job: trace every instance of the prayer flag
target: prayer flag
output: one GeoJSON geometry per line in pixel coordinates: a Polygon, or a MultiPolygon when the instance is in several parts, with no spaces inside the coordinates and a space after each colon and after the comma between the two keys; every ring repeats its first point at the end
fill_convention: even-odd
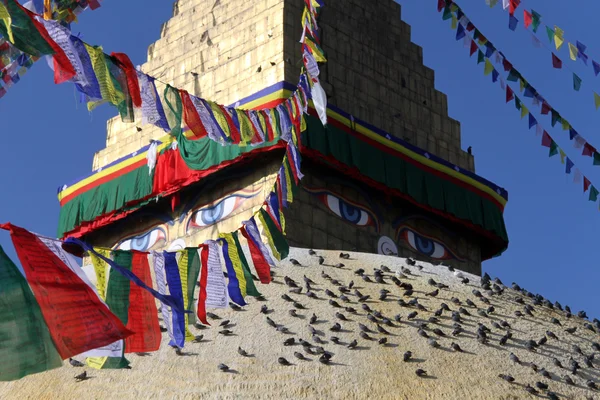
{"type": "Polygon", "coordinates": [[[518,20],[513,14],[509,15],[509,29],[513,31],[515,31],[518,24],[518,20]]]}
{"type": "Polygon", "coordinates": [[[579,91],[580,90],[582,81],[581,78],[574,73],[573,74],[573,86],[575,91],[579,91]]]}
{"type": "Polygon", "coordinates": [[[584,194],[588,190],[591,184],[591,183],[588,178],[584,176],[583,179],[583,186],[584,194]]]}
{"type": "Polygon", "coordinates": [[[568,43],[568,45],[570,57],[573,61],[576,61],[578,54],[578,50],[576,46],[571,43],[568,43]]]}
{"type": "Polygon", "coordinates": [[[525,28],[528,28],[532,23],[532,15],[528,10],[524,10],[524,22],[525,28]]]}
{"type": "Polygon", "coordinates": [[[493,70],[493,65],[490,61],[489,59],[486,59],[484,67],[484,75],[486,76],[490,74],[493,70]]]}
{"type": "Polygon", "coordinates": [[[597,111],[600,106],[600,95],[598,95],[595,91],[594,93],[594,101],[596,109],[597,111]]]}
{"type": "Polygon", "coordinates": [[[566,174],[571,174],[572,169],[574,166],[574,164],[567,156],[566,161],[566,168],[565,170],[566,174]]]}
{"type": "Polygon", "coordinates": [[[552,55],[552,63],[553,67],[557,69],[561,69],[562,67],[562,60],[559,59],[553,52],[552,55]]]}
{"type": "Polygon", "coordinates": [[[600,72],[600,63],[599,65],[596,61],[592,61],[594,72],[597,77],[600,72]]]}
{"type": "Polygon", "coordinates": [[[546,131],[543,132],[542,141],[542,146],[550,148],[553,141],[552,139],[546,131]]]}
{"type": "Polygon", "coordinates": [[[540,24],[541,20],[541,15],[535,11],[533,10],[531,10],[532,18],[532,24],[534,33],[538,31],[537,30],[540,24]]]}
{"type": "Polygon", "coordinates": [[[556,50],[560,50],[560,49],[564,43],[564,31],[555,25],[554,34],[554,40],[556,48],[556,50]]]}
{"type": "Polygon", "coordinates": [[[593,185],[591,185],[590,190],[589,201],[591,201],[596,202],[598,198],[599,192],[593,185]]]}

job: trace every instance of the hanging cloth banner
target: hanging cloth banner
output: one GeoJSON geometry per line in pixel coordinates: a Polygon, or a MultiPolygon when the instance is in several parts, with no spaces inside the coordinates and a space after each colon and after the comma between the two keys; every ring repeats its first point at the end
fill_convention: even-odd
{"type": "Polygon", "coordinates": [[[175,309],[171,309],[172,315],[172,323],[174,340],[169,343],[170,346],[176,346],[180,348],[184,348],[185,334],[185,320],[184,313],[180,310],[184,309],[183,298],[183,294],[180,274],[176,259],[176,253],[164,252],[166,279],[170,294],[175,300],[178,305],[179,311],[175,309]]]}
{"type": "Polygon", "coordinates": [[[129,93],[131,97],[132,101],[134,107],[139,108],[142,106],[142,101],[140,91],[139,83],[136,71],[131,61],[127,55],[123,53],[116,53],[112,52],[111,57],[116,61],[118,66],[124,71],[126,77],[126,81],[129,93]]]}
{"type": "Polygon", "coordinates": [[[2,285],[0,300],[0,334],[2,338],[0,344],[0,357],[2,361],[0,365],[0,381],[9,381],[16,380],[28,375],[37,373],[60,367],[63,362],[52,340],[49,330],[44,321],[43,315],[36,299],[23,275],[0,246],[0,281],[2,285]]]}
{"type": "Polygon", "coordinates": [[[206,291],[207,295],[206,300],[206,308],[227,308],[228,302],[228,297],[226,284],[219,253],[220,252],[219,245],[216,241],[210,240],[206,242],[209,250],[208,257],[206,291]]]}
{"type": "Polygon", "coordinates": [[[235,249],[232,245],[229,249],[235,253],[239,259],[242,267],[246,284],[246,291],[248,296],[258,297],[262,296],[258,291],[255,285],[249,265],[244,253],[238,237],[238,232],[236,231],[230,234],[235,246],[235,249]]]}
{"type": "Polygon", "coordinates": [[[138,71],[137,73],[142,103],[142,124],[144,125],[149,124],[154,125],[168,132],[169,130],[169,126],[154,82],[154,78],[138,71]]]}
{"type": "Polygon", "coordinates": [[[265,210],[262,207],[259,211],[258,216],[260,220],[263,227],[263,232],[267,238],[273,254],[280,260],[285,259],[289,254],[289,246],[283,234],[278,230],[276,225],[272,219],[270,214],[265,210]]]}
{"type": "Polygon", "coordinates": [[[236,255],[234,251],[230,252],[229,250],[232,239],[228,240],[222,238],[217,241],[221,243],[222,252],[226,267],[229,281],[227,287],[230,298],[235,303],[241,306],[247,305],[244,299],[246,292],[246,284],[239,258],[235,259],[236,255]]]}
{"type": "MultiPolygon", "coordinates": [[[[134,332],[135,334],[125,339],[125,349],[126,353],[150,352],[156,351],[160,348],[161,335],[156,304],[154,297],[147,291],[129,281],[130,285],[129,301],[128,320],[127,328],[134,332]]],[[[131,261],[132,269],[132,273],[139,277],[146,285],[152,285],[152,281],[150,271],[147,254],[139,252],[131,252],[132,257],[131,261]]]]}
{"type": "Polygon", "coordinates": [[[207,244],[202,244],[199,249],[201,261],[201,269],[199,281],[199,295],[196,309],[198,318],[204,325],[210,325],[207,320],[206,309],[207,287],[208,265],[208,260],[209,250],[207,244]]]}
{"type": "Polygon", "coordinates": [[[250,251],[254,266],[260,280],[264,284],[268,284],[271,280],[270,267],[274,263],[266,256],[267,250],[261,240],[256,226],[250,221],[243,221],[243,225],[240,229],[240,231],[247,241],[250,251]]]}
{"type": "MultiPolygon", "coordinates": [[[[158,290],[163,296],[168,294],[167,288],[165,266],[165,261],[164,254],[159,252],[154,251],[147,257],[151,257],[155,273],[155,277],[158,290]]],[[[163,323],[165,324],[170,341],[171,342],[175,341],[173,330],[172,317],[172,313],[171,308],[164,305],[162,305],[161,310],[163,323]]]]}
{"type": "Polygon", "coordinates": [[[94,254],[107,263],[132,282],[150,292],[156,299],[180,312],[185,312],[183,308],[172,296],[166,295],[162,295],[151,287],[147,285],[129,270],[123,268],[119,265],[108,258],[103,256],[94,250],[92,247],[80,240],[75,238],[67,238],[64,242],[65,245],[76,245],[85,251],[94,254]]]}
{"type": "Polygon", "coordinates": [[[58,352],[63,359],[75,356],[89,350],[109,344],[132,334],[107,307],[93,290],[72,271],[61,259],[61,249],[47,247],[37,236],[19,227],[9,223],[0,225],[0,228],[10,231],[12,240],[29,284],[37,300],[58,352]],[[75,302],[79,307],[73,308],[75,302]]]}
{"type": "Polygon", "coordinates": [[[186,249],[178,253],[179,255],[178,266],[180,275],[183,299],[183,303],[186,310],[191,312],[184,315],[185,325],[185,341],[192,341],[196,338],[189,329],[188,326],[194,323],[195,319],[192,307],[194,294],[195,284],[198,278],[200,266],[197,249],[186,249]]]}

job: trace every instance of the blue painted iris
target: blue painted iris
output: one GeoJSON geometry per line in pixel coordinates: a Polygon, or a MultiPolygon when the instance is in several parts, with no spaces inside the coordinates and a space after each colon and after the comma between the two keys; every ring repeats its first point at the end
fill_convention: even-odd
{"type": "Polygon", "coordinates": [[[200,208],[193,211],[187,225],[186,231],[193,229],[198,229],[213,225],[225,219],[241,206],[246,199],[256,196],[259,191],[249,192],[241,191],[225,197],[217,203],[200,208]]]}
{"type": "Polygon", "coordinates": [[[413,230],[407,227],[399,229],[399,238],[403,240],[415,251],[421,254],[436,260],[441,260],[456,259],[462,262],[462,259],[458,257],[448,249],[446,245],[439,241],[420,234],[413,230]]]}
{"type": "Polygon", "coordinates": [[[336,196],[330,194],[326,194],[325,203],[331,211],[335,213],[339,217],[353,224],[360,226],[365,226],[371,224],[372,220],[368,212],[358,206],[353,205],[336,196]]]}
{"type": "Polygon", "coordinates": [[[139,235],[127,238],[122,241],[117,245],[117,249],[122,250],[129,250],[146,251],[150,249],[160,243],[163,243],[166,239],[166,235],[163,229],[157,227],[139,235]]]}

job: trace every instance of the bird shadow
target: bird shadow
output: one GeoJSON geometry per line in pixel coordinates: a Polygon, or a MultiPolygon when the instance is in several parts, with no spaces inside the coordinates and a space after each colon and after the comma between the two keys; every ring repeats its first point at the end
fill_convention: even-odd
{"type": "Polygon", "coordinates": [[[438,378],[435,376],[431,375],[427,375],[419,377],[423,379],[437,380],[438,378]]]}
{"type": "Polygon", "coordinates": [[[382,346],[385,347],[395,348],[399,346],[398,344],[391,343],[387,343],[382,346]]]}
{"type": "Polygon", "coordinates": [[[330,361],[325,365],[334,366],[348,366],[348,364],[341,363],[337,362],[330,361]]]}
{"type": "Polygon", "coordinates": [[[359,350],[361,351],[365,350],[369,350],[372,348],[369,346],[357,346],[353,349],[355,350],[359,350]]]}
{"type": "Polygon", "coordinates": [[[180,354],[177,355],[181,357],[197,356],[199,355],[198,353],[188,352],[183,352],[180,354]]]}
{"type": "Polygon", "coordinates": [[[239,371],[238,371],[234,369],[230,369],[224,372],[234,374],[240,374],[239,371]]]}
{"type": "Polygon", "coordinates": [[[151,356],[151,353],[143,352],[139,352],[141,353],[136,353],[136,355],[142,357],[151,356]]]}
{"type": "Polygon", "coordinates": [[[92,379],[93,379],[97,378],[93,376],[88,376],[84,379],[76,379],[76,383],[78,383],[92,379]]]}

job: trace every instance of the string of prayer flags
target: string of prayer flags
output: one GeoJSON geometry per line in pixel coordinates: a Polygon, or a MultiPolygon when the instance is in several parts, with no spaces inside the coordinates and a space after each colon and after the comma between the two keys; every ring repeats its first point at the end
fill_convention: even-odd
{"type": "MultiPolygon", "coordinates": [[[[540,124],[536,118],[522,102],[507,83],[501,79],[493,78],[493,82],[500,81],[500,86],[505,93],[506,104],[514,100],[516,109],[520,111],[521,118],[528,116],[529,130],[536,126],[536,131],[541,137],[541,145],[549,149],[549,158],[559,154],[561,163],[566,164],[565,173],[570,174],[575,170],[574,183],[580,183],[583,178],[584,185],[584,193],[590,190],[589,200],[595,202],[599,199],[596,187],[592,185],[590,180],[582,174],[565,152],[540,124]]],[[[519,82],[524,96],[532,99],[533,103],[541,106],[541,113],[546,115],[550,114],[553,126],[560,122],[563,129],[569,132],[570,140],[574,141],[575,148],[582,148],[582,155],[592,157],[594,165],[600,165],[600,153],[573,129],[570,123],[548,104],[546,100],[527,81],[503,55],[497,60],[508,73],[507,81],[519,82]]],[[[490,58],[496,51],[483,53],[477,44],[475,35],[481,35],[480,31],[474,28],[474,36],[471,40],[483,56],[485,64],[484,71],[485,76],[497,71],[492,64],[491,71],[488,63],[492,63],[490,58]]],[[[596,106],[600,108],[600,95],[594,93],[596,106]]],[[[461,23],[471,23],[462,13],[461,23]]],[[[486,49],[494,48],[492,44],[485,39],[486,49]]],[[[574,75],[574,85],[578,85],[576,75],[574,75]]]]}
{"type": "MultiPolygon", "coordinates": [[[[496,54],[495,60],[498,64],[502,64],[503,69],[508,72],[507,81],[519,82],[520,89],[524,96],[532,99],[533,104],[541,107],[541,113],[544,115],[550,115],[553,127],[560,123],[564,131],[574,132],[569,138],[574,142],[575,147],[584,149],[582,155],[593,157],[595,156],[595,150],[586,151],[586,145],[588,141],[573,129],[569,121],[560,115],[548,102],[513,65],[504,55],[502,52],[496,50],[495,46],[485,37],[477,27],[474,27],[471,41],[479,48],[477,42],[485,38],[486,55],[480,50],[478,50],[482,57],[481,62],[492,61],[491,55],[496,54]],[[495,49],[490,52],[489,49],[495,49]]],[[[500,84],[506,91],[506,103],[516,98],[514,95],[513,90],[500,79],[500,84]]],[[[451,0],[446,0],[450,3],[454,5],[457,11],[461,13],[461,24],[472,24],[468,18],[456,3],[451,0]]],[[[572,79],[574,88],[576,89],[581,87],[580,76],[574,75],[572,79]]],[[[600,98],[594,92],[594,101],[596,106],[600,108],[600,98]]],[[[516,106],[521,111],[520,99],[514,101],[516,106]]],[[[562,62],[552,52],[552,57],[556,59],[562,67],[562,62]]],[[[526,115],[523,111],[522,118],[526,115]]],[[[496,82],[497,78],[492,80],[496,82]]],[[[589,148],[593,149],[590,144],[589,148]]],[[[493,67],[492,74],[495,69],[493,67]]]]}
{"type": "Polygon", "coordinates": [[[122,339],[132,334],[119,319],[100,299],[96,293],[74,272],[80,269],[75,262],[71,262],[69,256],[59,245],[46,241],[45,243],[37,236],[22,228],[9,224],[1,224],[0,228],[9,231],[28,283],[37,300],[57,350],[63,360],[87,351],[122,339]],[[78,307],[73,309],[73,303],[77,303],[78,307]]]}
{"type": "Polygon", "coordinates": [[[43,317],[40,307],[25,278],[18,268],[0,246],[0,280],[3,286],[2,305],[0,315],[0,334],[3,339],[0,343],[0,356],[3,361],[0,365],[0,381],[6,381],[16,380],[25,376],[57,368],[62,365],[62,360],[53,342],[52,337],[43,317]]]}

